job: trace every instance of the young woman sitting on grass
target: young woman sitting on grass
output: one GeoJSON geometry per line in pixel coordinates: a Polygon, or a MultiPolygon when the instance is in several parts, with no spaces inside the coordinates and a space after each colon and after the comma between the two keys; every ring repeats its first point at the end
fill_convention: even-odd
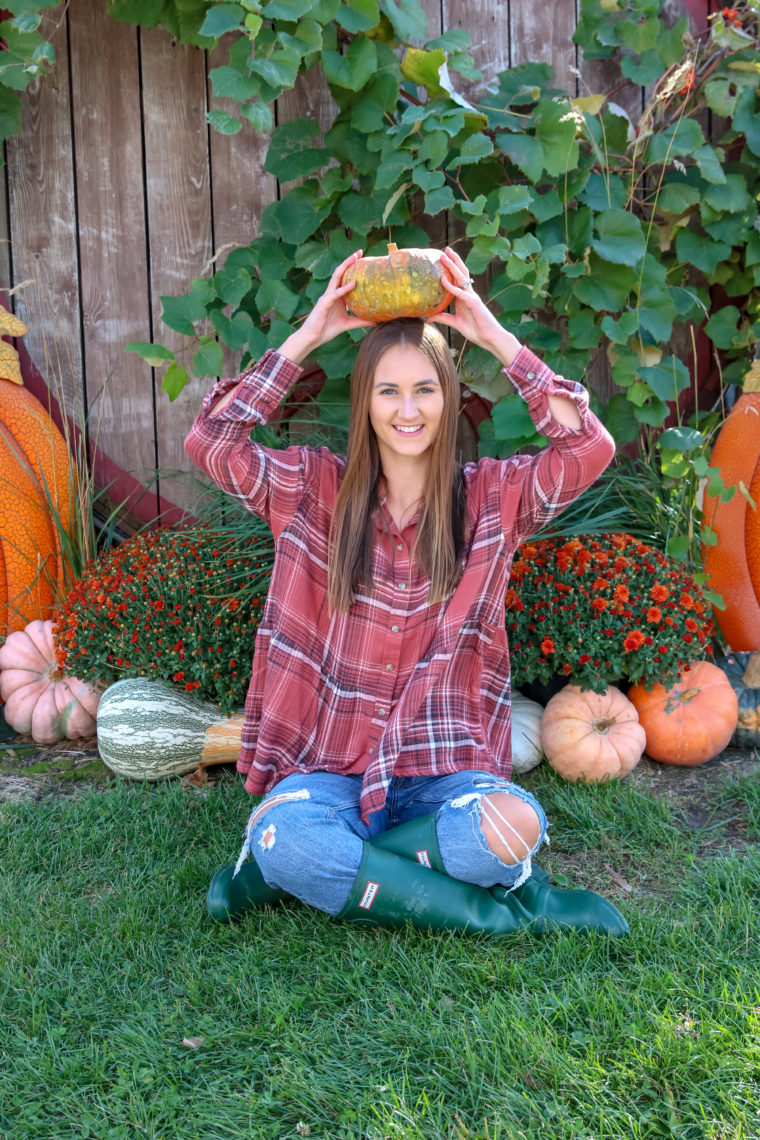
{"type": "Polygon", "coordinates": [[[593,482],[614,456],[613,440],[589,409],[582,386],[555,375],[496,320],[473,289],[463,260],[448,247],[440,259],[456,310],[433,318],[496,356],[526,401],[536,427],[550,442],[538,455],[456,464],[455,445],[461,386],[442,331],[418,319],[399,319],[372,327],[359,346],[352,382],[347,457],[302,446],[273,451],[249,441],[251,425],[267,421],[298,377],[302,360],[340,333],[372,324],[348,314],[341,279],[360,251],[339,265],[310,315],[286,341],[235,380],[220,380],[209,393],[185,443],[189,455],[216,483],[271,525],[276,561],[256,641],[238,766],[252,795],[266,794],[250,816],[238,865],[221,869],[210,884],[209,913],[221,921],[289,895],[338,917],[381,926],[413,925],[496,934],[557,926],[622,934],[628,925],[613,905],[589,891],[556,889],[531,860],[546,838],[546,815],[533,795],[511,782],[509,658],[503,612],[513,552],[593,482]]]}

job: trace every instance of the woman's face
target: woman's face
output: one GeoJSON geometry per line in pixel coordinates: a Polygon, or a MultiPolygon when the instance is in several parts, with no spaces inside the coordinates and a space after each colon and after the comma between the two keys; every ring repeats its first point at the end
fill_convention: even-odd
{"type": "Polygon", "coordinates": [[[409,459],[422,458],[429,449],[437,436],[444,409],[444,395],[434,364],[413,345],[396,345],[386,350],[378,362],[373,381],[369,413],[371,424],[376,434],[382,466],[399,458],[409,459]]]}

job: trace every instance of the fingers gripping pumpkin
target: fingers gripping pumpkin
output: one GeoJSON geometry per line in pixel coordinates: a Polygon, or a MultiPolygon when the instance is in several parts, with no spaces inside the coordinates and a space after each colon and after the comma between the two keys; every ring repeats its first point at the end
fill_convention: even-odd
{"type": "Polygon", "coordinates": [[[389,243],[387,256],[363,257],[347,268],[341,284],[356,280],[356,286],[345,298],[346,305],[355,315],[365,320],[386,321],[402,317],[414,317],[426,319],[442,311],[453,299],[442,283],[443,270],[439,264],[440,251],[433,249],[398,249],[395,244],[389,243]]]}

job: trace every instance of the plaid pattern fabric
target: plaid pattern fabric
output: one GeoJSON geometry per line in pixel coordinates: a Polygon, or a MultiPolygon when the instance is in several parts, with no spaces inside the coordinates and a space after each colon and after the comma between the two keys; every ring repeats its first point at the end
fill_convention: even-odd
{"type": "Polygon", "coordinates": [[[461,580],[446,602],[427,604],[428,583],[410,559],[417,518],[399,532],[383,501],[375,514],[374,589],[359,588],[348,615],[329,614],[326,596],[328,534],[332,511],[346,460],[324,448],[292,447],[278,452],[248,440],[252,423],[266,421],[302,371],[272,350],[243,375],[237,395],[217,418],[207,415],[210,405],[239,381],[222,379],[209,393],[184,445],[191,458],[220,486],[272,525],[276,554],[271,583],[256,640],[238,767],[251,794],[262,794],[291,772],[323,770],[344,774],[363,773],[362,818],[381,808],[392,776],[441,775],[465,769],[486,769],[509,779],[511,770],[509,661],[504,610],[510,566],[516,548],[580,494],[605,468],[614,454],[614,442],[590,410],[584,387],[557,376],[524,347],[506,373],[526,400],[535,425],[550,441],[538,455],[484,460],[463,467],[471,532],[461,580]],[[582,427],[567,429],[552,418],[547,401],[549,395],[569,396],[580,412],[582,427]]]}

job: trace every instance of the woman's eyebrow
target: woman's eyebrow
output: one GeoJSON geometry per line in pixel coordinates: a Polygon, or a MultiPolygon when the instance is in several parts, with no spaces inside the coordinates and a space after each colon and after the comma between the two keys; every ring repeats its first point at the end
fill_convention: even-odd
{"type": "MultiPolygon", "coordinates": [[[[428,386],[432,384],[437,384],[440,382],[435,378],[429,378],[431,379],[426,379],[415,382],[414,387],[418,387],[423,385],[428,386]]],[[[398,386],[398,381],[385,381],[377,382],[374,386],[375,388],[386,387],[394,387],[398,386]]]]}

